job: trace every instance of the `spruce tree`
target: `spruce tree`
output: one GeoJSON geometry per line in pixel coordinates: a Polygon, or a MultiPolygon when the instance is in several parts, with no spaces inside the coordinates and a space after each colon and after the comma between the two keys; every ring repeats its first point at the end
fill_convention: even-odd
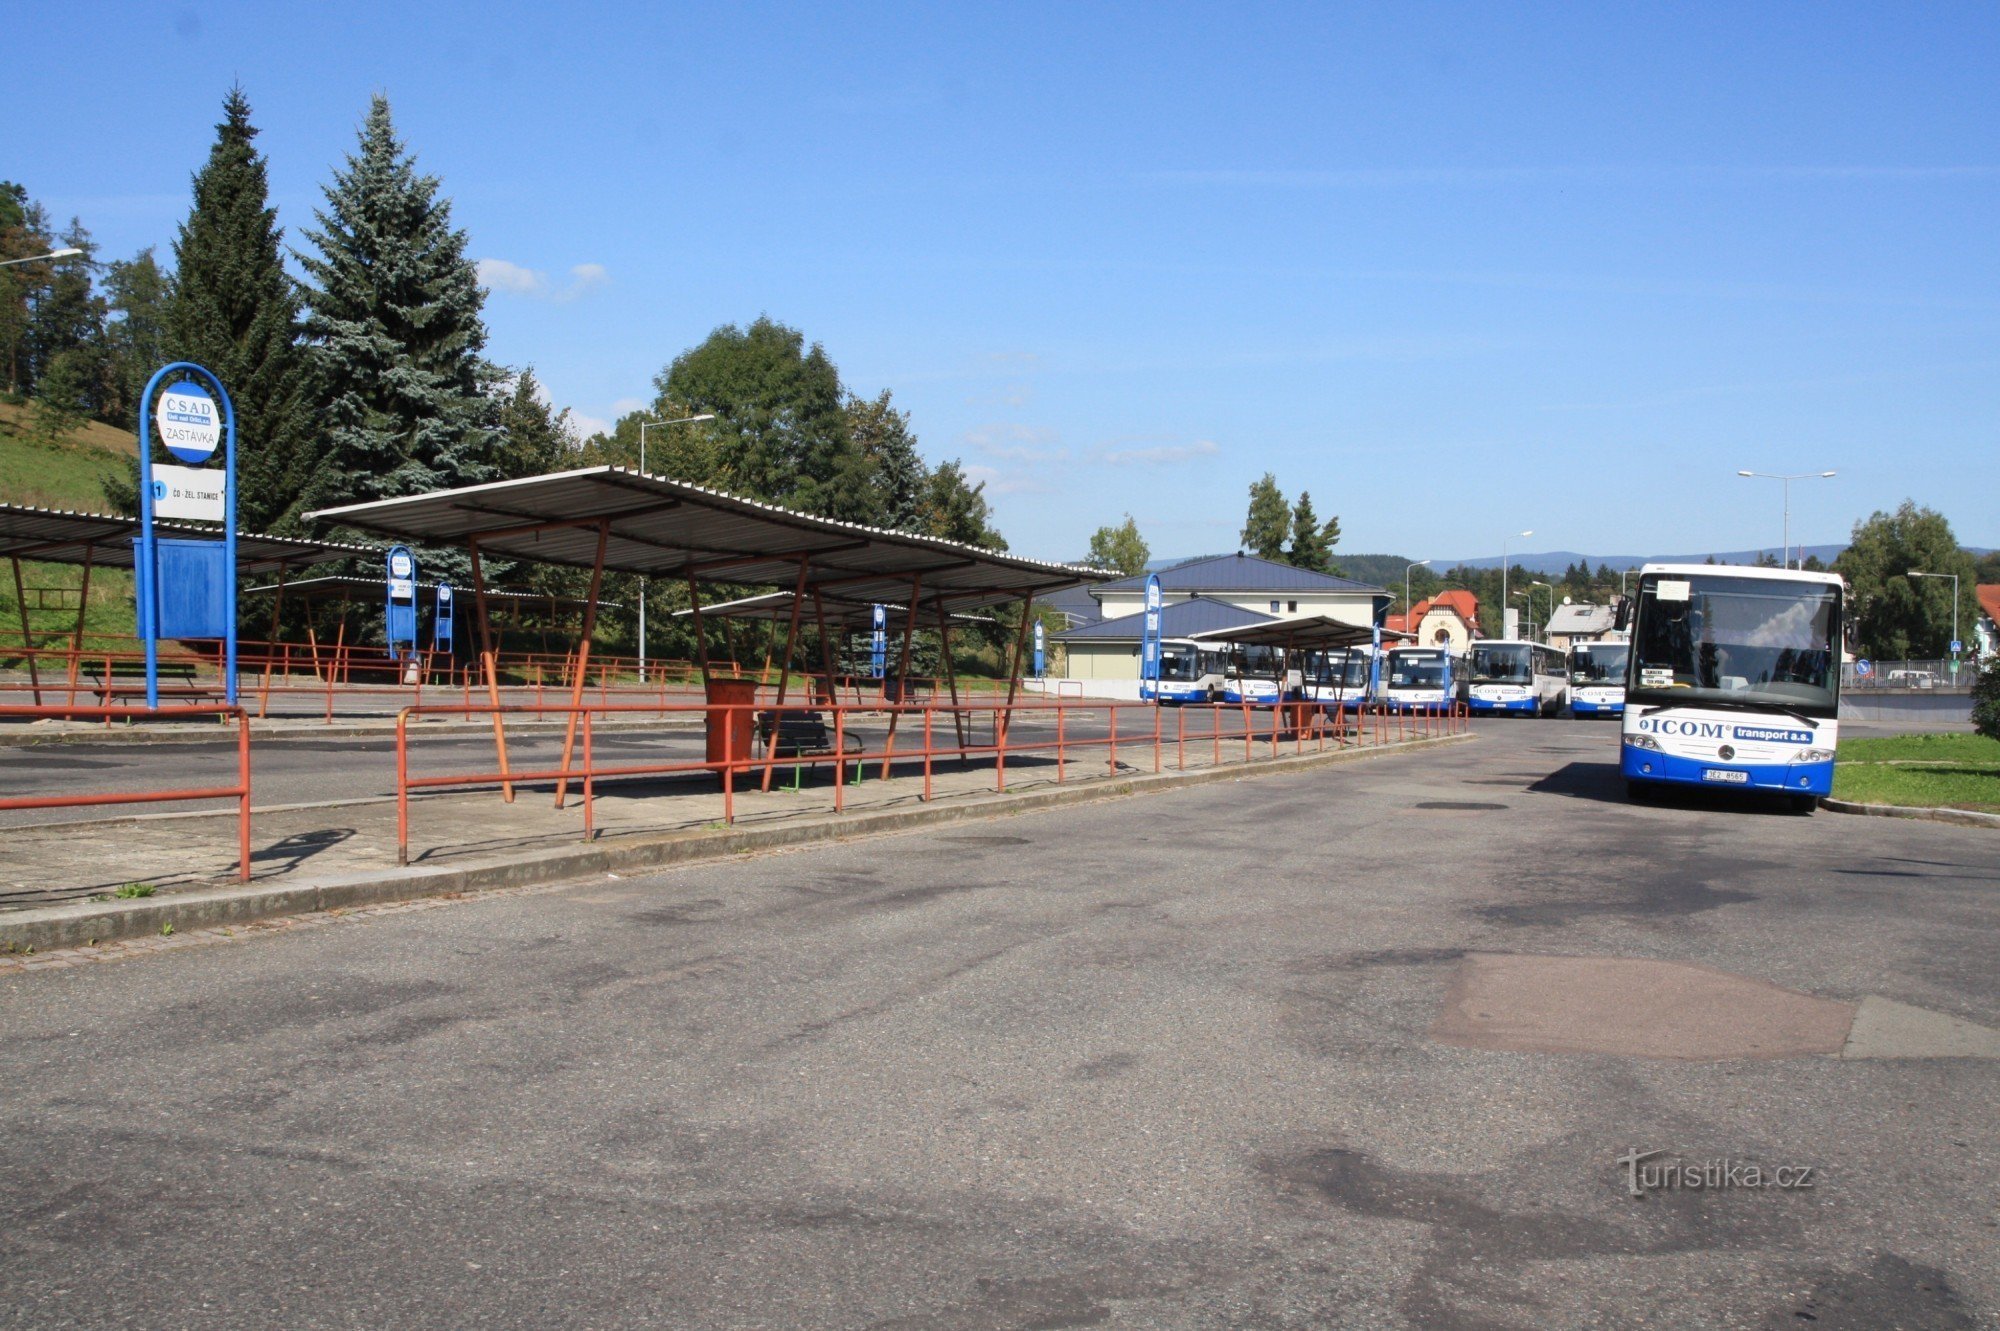
{"type": "MultiPolygon", "coordinates": [[[[240,527],[281,531],[296,528],[303,490],[314,466],[308,369],[300,344],[299,300],[295,284],[283,268],[282,231],[268,201],[267,161],[252,146],[258,131],[250,122],[251,109],[240,86],[229,91],[206,164],[192,177],[193,204],[174,241],[176,273],[165,315],[165,349],[168,359],[193,361],[217,374],[234,405],[238,439],[237,516],[240,527]]],[[[160,366],[140,366],[140,383],[160,366]]]]}
{"type": "MultiPolygon", "coordinates": [[[[305,234],[318,253],[297,255],[308,275],[306,329],[325,428],[321,460],[305,491],[305,506],[313,508],[485,482],[499,475],[499,371],[484,358],[483,294],[466,253],[467,234],[451,227],[449,200],[440,195],[438,178],[416,173],[415,160],[394,132],[388,101],[377,95],[359,136],[359,147],[324,190],[327,207],[315,213],[319,228],[305,234]]],[[[462,574],[463,554],[428,559],[425,567],[462,574]]]]}

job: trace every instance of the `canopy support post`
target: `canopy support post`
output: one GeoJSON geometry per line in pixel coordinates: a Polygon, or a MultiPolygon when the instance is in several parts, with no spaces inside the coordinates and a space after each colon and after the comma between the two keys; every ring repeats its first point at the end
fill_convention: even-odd
{"type": "Polygon", "coordinates": [[[586,683],[592,637],[594,632],[597,606],[601,590],[609,536],[609,518],[598,521],[598,538],[591,582],[583,614],[580,638],[574,659],[575,669],[571,683],[570,702],[555,798],[555,808],[563,808],[572,756],[580,717],[578,711],[586,683]]]}
{"type": "Polygon", "coordinates": [[[780,676],[770,739],[766,747],[766,759],[762,780],[762,792],[769,793],[775,768],[777,742],[782,726],[782,710],[787,696],[790,672],[795,650],[809,567],[809,557],[801,555],[798,562],[799,568],[792,599],[785,653],[780,663],[780,676]]]}
{"type": "MultiPolygon", "coordinates": [[[[476,535],[469,538],[475,598],[476,619],[480,638],[480,655],[492,717],[498,764],[502,779],[503,802],[512,803],[515,795],[513,783],[509,777],[509,766],[499,688],[497,680],[497,664],[493,648],[479,540],[476,535]]],[[[344,633],[345,620],[343,615],[342,628],[344,633]]]]}
{"type": "Polygon", "coordinates": [[[75,706],[82,647],[87,614],[91,575],[94,559],[94,543],[85,543],[83,570],[77,617],[71,643],[70,659],[68,669],[68,690],[67,705],[75,706]]]}
{"type": "Polygon", "coordinates": [[[695,577],[691,572],[688,578],[693,626],[695,638],[696,663],[705,686],[709,681],[710,669],[700,595],[695,577]]]}
{"type": "Polygon", "coordinates": [[[908,668],[911,654],[912,638],[920,608],[921,572],[912,575],[911,598],[900,649],[897,670],[897,696],[895,706],[890,713],[880,780],[889,780],[893,753],[893,744],[902,707],[907,706],[909,699],[908,668]]]}
{"type": "MultiPolygon", "coordinates": [[[[42,703],[37,657],[31,632],[19,556],[11,556],[10,560],[16,593],[24,650],[27,655],[35,705],[39,707],[42,703]]],[[[109,689],[111,682],[108,677],[105,685],[109,689]]]]}
{"type": "Polygon", "coordinates": [[[280,563],[272,615],[264,652],[265,659],[260,690],[259,719],[268,715],[268,705],[273,649],[278,639],[280,617],[289,565],[280,563]]]}
{"type": "Polygon", "coordinates": [[[934,607],[937,611],[940,640],[940,656],[947,681],[952,708],[955,735],[960,749],[964,749],[968,742],[965,726],[965,715],[960,709],[960,697],[957,689],[949,628],[949,613],[943,595],[934,597],[934,607]]]}

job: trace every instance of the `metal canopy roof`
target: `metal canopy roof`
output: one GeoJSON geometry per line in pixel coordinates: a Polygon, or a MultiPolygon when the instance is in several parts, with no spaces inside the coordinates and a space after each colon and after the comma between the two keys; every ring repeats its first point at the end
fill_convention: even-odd
{"type": "Polygon", "coordinates": [[[1101,579],[1102,571],[1008,556],[974,546],[820,518],[620,467],[605,466],[321,510],[312,519],[432,544],[477,542],[481,553],[587,568],[596,564],[598,521],[609,520],[604,568],[628,573],[749,584],[794,585],[802,556],[806,562],[806,586],[863,603],[909,598],[912,576],[921,575],[920,600],[942,597],[960,607],[993,603],[1101,579]]]}
{"type": "MultiPolygon", "coordinates": [[[[270,584],[244,589],[244,595],[282,594],[311,600],[339,594],[353,599],[358,595],[381,597],[387,594],[383,579],[348,576],[323,576],[278,584],[270,584]]],[[[485,594],[489,600],[544,603],[569,610],[579,609],[588,604],[583,598],[531,591],[488,588],[485,594]]],[[[432,582],[418,582],[415,589],[433,593],[439,584],[432,582]]],[[[600,608],[623,609],[621,602],[599,601],[600,608]]],[[[471,590],[453,585],[454,597],[469,596],[471,590]]]]}
{"type": "MultiPolygon", "coordinates": [[[[99,567],[132,568],[137,560],[132,544],[142,526],[138,517],[88,513],[0,503],[0,555],[53,563],[81,564],[87,561],[99,567]]],[[[380,554],[374,547],[339,542],[298,539],[239,531],[237,541],[238,572],[304,565],[353,556],[380,554]]],[[[155,535],[167,538],[219,539],[221,529],[155,520],[155,535]]]]}
{"type": "MultiPolygon", "coordinates": [[[[1241,646],[1266,646],[1298,651],[1320,651],[1354,646],[1374,641],[1374,629],[1321,615],[1314,615],[1275,620],[1265,623],[1210,630],[1188,635],[1193,641],[1224,642],[1241,646]]],[[[1411,635],[1382,630],[1383,639],[1406,638],[1411,635]]]]}
{"type": "MultiPolygon", "coordinates": [[[[795,596],[788,591],[763,594],[700,607],[702,617],[789,621],[795,596]]],[[[869,626],[872,622],[873,603],[826,595],[820,598],[820,610],[829,625],[839,627],[869,626]]],[[[908,607],[903,604],[884,602],[891,632],[907,621],[908,607]]],[[[813,604],[809,597],[800,609],[800,623],[810,626],[816,622],[813,604]]],[[[955,613],[950,616],[953,621],[971,623],[993,623],[989,616],[955,613]]],[[[692,607],[673,611],[674,619],[689,618],[694,614],[692,607]]],[[[925,627],[920,611],[919,627],[925,627]]]]}

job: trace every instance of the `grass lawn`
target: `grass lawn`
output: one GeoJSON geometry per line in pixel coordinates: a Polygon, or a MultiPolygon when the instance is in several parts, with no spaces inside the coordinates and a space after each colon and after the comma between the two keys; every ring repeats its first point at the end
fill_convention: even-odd
{"type": "Polygon", "coordinates": [[[1833,790],[1834,797],[1859,802],[1920,807],[1949,807],[2000,813],[2000,741],[1972,734],[1923,734],[1879,738],[1844,740],[1840,745],[1833,790]]]}

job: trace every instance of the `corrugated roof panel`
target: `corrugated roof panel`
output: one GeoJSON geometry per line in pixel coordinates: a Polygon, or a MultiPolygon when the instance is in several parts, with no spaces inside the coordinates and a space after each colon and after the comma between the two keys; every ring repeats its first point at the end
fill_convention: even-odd
{"type": "MultiPolygon", "coordinates": [[[[137,517],[100,514],[0,503],[0,555],[53,563],[82,564],[87,560],[98,567],[130,568],[136,563],[132,543],[142,525],[137,517]]],[[[301,539],[238,531],[237,558],[239,571],[316,563],[346,557],[381,554],[375,547],[339,542],[301,539]]],[[[221,529],[177,522],[155,521],[155,534],[170,538],[220,538],[221,529]]]]}
{"type": "Polygon", "coordinates": [[[1102,579],[1101,571],[1024,559],[963,544],[820,518],[619,467],[599,467],[324,510],[308,515],[314,519],[431,544],[476,542],[483,553],[582,567],[594,566],[601,522],[605,525],[605,568],[656,577],[686,577],[743,584],[796,585],[803,559],[807,584],[864,603],[908,599],[915,578],[921,601],[942,595],[959,609],[1102,579]]]}

